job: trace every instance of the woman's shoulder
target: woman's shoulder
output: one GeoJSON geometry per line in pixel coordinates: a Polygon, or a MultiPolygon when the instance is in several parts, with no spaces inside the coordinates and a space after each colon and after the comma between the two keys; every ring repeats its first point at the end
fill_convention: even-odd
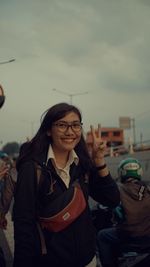
{"type": "Polygon", "coordinates": [[[27,151],[30,146],[30,142],[23,142],[25,143],[21,144],[19,154],[20,157],[25,151],[27,151]]]}
{"type": "Polygon", "coordinates": [[[16,165],[17,170],[19,170],[22,165],[26,164],[26,162],[30,162],[31,160],[31,153],[28,152],[29,150],[30,145],[29,142],[26,142],[22,144],[20,148],[19,155],[17,160],[16,165]]]}

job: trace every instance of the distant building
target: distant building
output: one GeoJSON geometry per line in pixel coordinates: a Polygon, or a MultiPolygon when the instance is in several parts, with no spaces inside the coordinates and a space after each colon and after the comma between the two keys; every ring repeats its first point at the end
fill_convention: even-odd
{"type": "MultiPolygon", "coordinates": [[[[124,144],[124,130],[122,128],[114,127],[101,127],[101,136],[103,140],[107,142],[107,146],[108,148],[112,147],[123,146],[124,144]]],[[[89,149],[89,151],[92,144],[92,138],[91,133],[89,130],[86,135],[86,142],[88,146],[89,149]]],[[[97,130],[96,128],[95,133],[98,134],[98,129],[97,130]]]]}

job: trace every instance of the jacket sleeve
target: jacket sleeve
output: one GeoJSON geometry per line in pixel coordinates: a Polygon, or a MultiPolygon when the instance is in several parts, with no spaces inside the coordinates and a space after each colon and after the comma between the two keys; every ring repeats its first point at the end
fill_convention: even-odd
{"type": "Polygon", "coordinates": [[[113,208],[120,204],[120,193],[117,184],[113,178],[112,177],[110,173],[106,176],[105,177],[101,177],[98,173],[98,171],[94,168],[93,168],[90,174],[89,181],[89,193],[92,198],[101,204],[108,207],[113,208]]]}
{"type": "Polygon", "coordinates": [[[14,267],[24,267],[26,266],[31,267],[36,266],[36,259],[40,249],[40,244],[38,232],[36,223],[37,215],[37,210],[36,212],[37,204],[37,186],[36,173],[34,163],[30,162],[26,162],[19,168],[18,174],[15,192],[14,203],[13,215],[14,225],[14,239],[15,243],[14,260],[14,267]]]}

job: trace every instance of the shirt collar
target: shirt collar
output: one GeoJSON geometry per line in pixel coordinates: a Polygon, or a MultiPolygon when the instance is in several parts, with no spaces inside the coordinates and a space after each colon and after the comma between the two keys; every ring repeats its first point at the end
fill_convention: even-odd
{"type": "MultiPolygon", "coordinates": [[[[67,163],[67,165],[71,166],[70,165],[74,162],[77,166],[79,162],[79,158],[76,153],[75,150],[71,150],[69,155],[69,159],[67,163]]],[[[53,149],[52,148],[51,144],[50,143],[47,155],[47,163],[49,159],[53,160],[56,166],[56,161],[53,149]]]]}

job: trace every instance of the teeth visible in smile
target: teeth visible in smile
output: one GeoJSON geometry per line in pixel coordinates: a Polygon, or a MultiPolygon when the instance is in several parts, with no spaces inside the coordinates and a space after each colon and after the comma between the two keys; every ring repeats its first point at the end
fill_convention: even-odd
{"type": "Polygon", "coordinates": [[[69,142],[73,142],[75,140],[73,139],[63,139],[63,141],[69,142]]]}

